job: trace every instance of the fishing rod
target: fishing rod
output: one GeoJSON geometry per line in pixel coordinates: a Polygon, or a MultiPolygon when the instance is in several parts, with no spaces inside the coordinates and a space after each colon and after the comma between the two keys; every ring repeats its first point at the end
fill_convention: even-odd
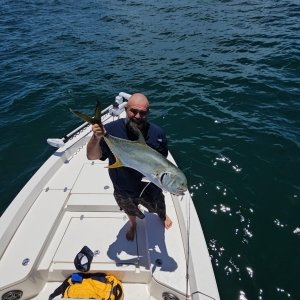
{"type": "MultiPolygon", "coordinates": [[[[101,111],[101,115],[108,113],[112,116],[119,116],[123,111],[127,104],[127,102],[131,96],[130,94],[122,92],[120,92],[118,96],[115,97],[115,102],[103,110],[101,111]]],[[[47,141],[48,144],[54,147],[59,148],[65,145],[66,141],[67,142],[90,125],[87,121],[80,126],[62,138],[48,138],[47,141]]]]}

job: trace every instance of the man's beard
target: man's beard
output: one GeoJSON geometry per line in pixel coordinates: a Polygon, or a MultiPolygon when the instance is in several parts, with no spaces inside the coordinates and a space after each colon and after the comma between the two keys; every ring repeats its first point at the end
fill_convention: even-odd
{"type": "Polygon", "coordinates": [[[133,118],[129,119],[130,118],[126,117],[126,125],[130,140],[134,140],[138,139],[139,134],[137,130],[138,129],[144,136],[147,129],[147,120],[145,119],[137,119],[133,118]]]}
{"type": "Polygon", "coordinates": [[[131,118],[129,119],[127,116],[126,121],[126,122],[130,127],[137,128],[142,132],[144,132],[147,126],[147,120],[145,118],[141,119],[131,118]]]}

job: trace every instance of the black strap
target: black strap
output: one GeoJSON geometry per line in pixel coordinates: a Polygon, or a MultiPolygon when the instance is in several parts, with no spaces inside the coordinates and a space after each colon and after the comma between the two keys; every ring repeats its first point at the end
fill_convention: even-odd
{"type": "Polygon", "coordinates": [[[114,297],[115,295],[115,300],[120,300],[122,296],[123,292],[122,288],[121,288],[120,284],[116,284],[118,285],[114,286],[113,291],[114,297]]]}
{"type": "Polygon", "coordinates": [[[70,285],[68,281],[70,277],[68,277],[49,297],[48,300],[52,300],[54,298],[59,295],[63,295],[64,292],[68,287],[70,285]]]}
{"type": "Polygon", "coordinates": [[[99,279],[101,278],[105,278],[106,277],[106,273],[102,273],[98,272],[99,273],[77,273],[81,276],[83,277],[81,278],[90,278],[101,281],[103,282],[104,281],[99,279]]]}

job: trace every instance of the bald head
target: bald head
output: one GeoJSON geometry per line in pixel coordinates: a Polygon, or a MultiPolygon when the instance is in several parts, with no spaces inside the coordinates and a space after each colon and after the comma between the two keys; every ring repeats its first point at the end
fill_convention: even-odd
{"type": "Polygon", "coordinates": [[[148,110],[149,106],[149,102],[146,96],[140,93],[135,93],[129,98],[128,102],[127,107],[136,107],[140,109],[148,110]]]}

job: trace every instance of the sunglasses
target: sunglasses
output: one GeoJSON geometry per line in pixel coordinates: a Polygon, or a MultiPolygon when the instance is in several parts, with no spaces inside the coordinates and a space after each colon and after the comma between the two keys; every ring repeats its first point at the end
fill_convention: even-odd
{"type": "Polygon", "coordinates": [[[128,110],[135,115],[137,115],[139,113],[141,117],[143,117],[147,115],[149,111],[150,110],[140,110],[132,108],[128,110]]]}

